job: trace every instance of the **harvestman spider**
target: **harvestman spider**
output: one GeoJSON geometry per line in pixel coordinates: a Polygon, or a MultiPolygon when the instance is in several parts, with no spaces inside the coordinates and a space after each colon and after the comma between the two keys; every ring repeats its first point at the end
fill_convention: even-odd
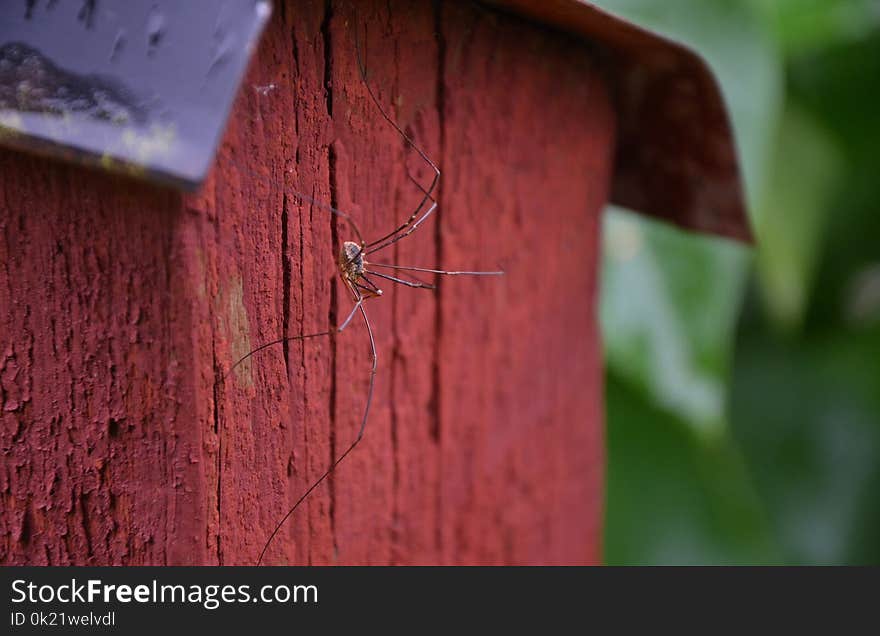
{"type": "Polygon", "coordinates": [[[364,304],[367,300],[383,296],[383,292],[370,277],[374,276],[404,286],[422,289],[436,289],[435,285],[423,282],[410,273],[412,280],[407,280],[375,269],[453,276],[457,275],[488,276],[504,275],[502,271],[452,271],[374,262],[366,257],[387,248],[416,231],[420,225],[434,213],[438,204],[433,195],[437,187],[441,173],[438,167],[401,127],[389,116],[376,97],[367,79],[366,70],[361,57],[357,34],[355,29],[354,45],[360,77],[372,101],[382,117],[418,154],[434,172],[430,186],[426,189],[412,177],[407,175],[423,194],[421,201],[406,221],[391,232],[371,242],[366,242],[351,216],[341,210],[315,200],[307,195],[293,191],[293,195],[345,220],[357,240],[344,241],[338,257],[338,267],[341,278],[351,293],[355,304],[345,319],[339,326],[319,333],[288,336],[263,344],[236,361],[224,375],[228,376],[236,367],[255,354],[274,345],[292,341],[311,339],[343,332],[349,325],[357,312],[361,314],[368,333],[372,360],[366,402],[358,433],[353,442],[335,459],[327,470],[306,490],[277,524],[267,540],[259,556],[257,565],[261,564],[267,550],[277,533],[299,506],[335,469],[354,449],[364,436],[374,390],[378,356],[372,329],[364,304]]]}

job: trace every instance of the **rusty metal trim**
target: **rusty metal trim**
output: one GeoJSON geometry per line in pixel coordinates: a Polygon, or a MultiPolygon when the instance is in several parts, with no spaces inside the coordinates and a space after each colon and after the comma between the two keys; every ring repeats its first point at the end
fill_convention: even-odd
{"type": "Polygon", "coordinates": [[[488,0],[490,4],[586,38],[602,48],[611,92],[615,100],[618,130],[614,173],[611,186],[612,203],[667,220],[687,229],[716,234],[746,242],[752,242],[733,131],[720,88],[706,61],[696,52],[682,44],[638,26],[583,0],[488,0]]]}

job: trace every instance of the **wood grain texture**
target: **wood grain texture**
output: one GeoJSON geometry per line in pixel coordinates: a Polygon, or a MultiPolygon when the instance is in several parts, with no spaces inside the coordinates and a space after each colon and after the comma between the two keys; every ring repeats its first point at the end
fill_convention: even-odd
{"type": "Polygon", "coordinates": [[[350,27],[359,25],[371,84],[383,104],[441,167],[440,208],[433,220],[374,260],[455,269],[506,269],[503,279],[447,278],[436,292],[383,285],[386,295],[367,304],[380,352],[375,398],[364,441],[282,529],[266,556],[269,564],[594,563],[600,559],[603,463],[601,364],[596,316],[599,216],[607,196],[615,122],[608,95],[586,48],[553,32],[464,3],[363,2],[358,7],[280,2],[248,73],[210,179],[197,195],[184,195],[12,152],[0,152],[0,496],[0,562],[45,564],[253,564],[276,521],[356,435],[365,399],[370,358],[365,329],[359,321],[339,336],[270,347],[224,377],[233,362],[256,346],[282,335],[322,331],[348,313],[351,303],[336,274],[334,240],[350,239],[348,228],[321,208],[296,198],[297,191],[349,211],[368,240],[404,221],[421,196],[406,174],[428,183],[431,171],[379,116],[357,74],[350,27]]]}

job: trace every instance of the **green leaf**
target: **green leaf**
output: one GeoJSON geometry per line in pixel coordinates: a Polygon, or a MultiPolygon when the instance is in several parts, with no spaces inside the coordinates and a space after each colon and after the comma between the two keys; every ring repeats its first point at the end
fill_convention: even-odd
{"type": "Polygon", "coordinates": [[[809,299],[809,293],[822,245],[823,232],[828,214],[832,211],[831,196],[842,172],[842,160],[832,140],[817,123],[791,103],[785,112],[777,138],[769,179],[758,207],[756,232],[758,238],[757,269],[765,307],[777,326],[788,332],[799,330],[809,299]]]}
{"type": "Polygon", "coordinates": [[[864,38],[880,25],[880,14],[876,0],[751,0],[751,4],[763,15],[764,19],[773,29],[777,39],[783,46],[787,55],[795,55],[844,42],[856,41],[864,38]]]}
{"type": "Polygon", "coordinates": [[[613,458],[608,467],[607,498],[604,545],[606,563],[619,565],[690,564],[771,564],[780,562],[766,514],[757,498],[737,449],[729,437],[720,437],[708,444],[694,436],[688,425],[677,418],[653,406],[610,373],[606,387],[609,455],[613,458]]]}
{"type": "Polygon", "coordinates": [[[748,333],[741,339],[733,387],[732,412],[733,434],[750,466],[758,494],[766,502],[776,543],[784,547],[784,561],[796,564],[853,564],[880,563],[880,498],[880,463],[880,358],[872,353],[880,350],[880,328],[872,330],[815,334],[800,342],[781,341],[758,331],[748,333]]]}
{"type": "Polygon", "coordinates": [[[656,404],[677,414],[702,434],[716,437],[724,430],[725,382],[727,377],[732,336],[748,258],[747,250],[733,242],[688,234],[663,223],[644,219],[630,213],[617,210],[606,213],[604,224],[604,257],[600,313],[607,364],[621,378],[631,383],[656,404]]]}

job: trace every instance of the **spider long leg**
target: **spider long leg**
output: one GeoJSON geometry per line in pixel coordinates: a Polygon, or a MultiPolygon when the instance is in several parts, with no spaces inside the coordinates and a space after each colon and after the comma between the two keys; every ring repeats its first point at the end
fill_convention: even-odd
{"type": "MultiPolygon", "coordinates": [[[[504,275],[505,271],[453,271],[441,270],[417,267],[378,263],[372,261],[368,262],[371,267],[382,267],[396,270],[420,272],[454,276],[455,275],[493,276],[504,275]]],[[[381,275],[377,272],[373,271],[372,274],[381,275]]]]}
{"type": "Polygon", "coordinates": [[[417,181],[407,169],[406,174],[407,178],[424,194],[433,202],[437,200],[417,181]]]}
{"type": "MultiPolygon", "coordinates": [[[[295,189],[285,186],[285,192],[300,200],[315,206],[328,212],[344,220],[352,231],[355,236],[361,249],[351,257],[346,263],[349,264],[358,258],[361,254],[365,252],[366,246],[363,236],[350,214],[324,202],[318,200],[313,197],[295,189]]],[[[233,160],[232,164],[241,169],[245,169],[238,163],[233,160]]]]}
{"type": "Polygon", "coordinates": [[[295,197],[307,202],[345,220],[354,233],[357,238],[357,241],[360,247],[358,252],[351,256],[346,263],[348,265],[359,257],[366,250],[366,245],[362,235],[358,227],[349,214],[338,209],[332,206],[317,200],[310,196],[298,191],[291,189],[287,191],[295,197]]]}
{"type": "Polygon", "coordinates": [[[280,529],[312,491],[320,485],[353,450],[363,438],[374,391],[378,357],[372,328],[363,305],[365,298],[355,289],[349,286],[357,300],[354,310],[359,310],[364,320],[369,336],[372,360],[366,403],[357,437],[351,444],[305,492],[294,504],[286,514],[278,523],[267,540],[259,556],[257,566],[261,565],[265,552],[280,529]]]}
{"type": "Polygon", "coordinates": [[[355,8],[354,28],[355,50],[358,68],[363,82],[371,98],[384,120],[393,127],[430,167],[435,174],[427,191],[419,184],[420,188],[425,195],[407,220],[393,231],[367,245],[367,248],[383,243],[408,227],[415,221],[429,200],[435,202],[432,195],[438,184],[441,173],[438,167],[414,141],[411,137],[404,132],[401,128],[387,113],[380,103],[367,79],[366,69],[361,54],[359,36],[357,28],[357,16],[355,8]]]}
{"type": "MultiPolygon", "coordinates": [[[[366,296],[365,299],[370,298],[374,298],[382,296],[381,289],[378,293],[369,287],[361,284],[356,282],[356,287],[360,290],[370,295],[366,296]]],[[[363,276],[360,277],[363,278],[363,276]]]]}
{"type": "Polygon", "coordinates": [[[360,279],[367,283],[367,286],[362,285],[359,283],[357,283],[358,287],[364,289],[373,295],[382,295],[382,291],[375,283],[361,273],[360,279]]]}
{"type": "Polygon", "coordinates": [[[303,340],[330,335],[334,330],[332,330],[311,334],[284,337],[264,344],[251,351],[237,361],[221,376],[221,380],[225,379],[237,367],[253,355],[274,345],[297,340],[303,340]]]}
{"type": "Polygon", "coordinates": [[[391,232],[380,238],[367,244],[367,248],[371,248],[388,240],[409,227],[417,217],[425,205],[430,200],[436,208],[436,201],[432,195],[432,193],[436,186],[440,174],[438,170],[434,178],[428,191],[423,186],[416,181],[409,175],[410,180],[417,184],[420,190],[424,193],[424,197],[407,220],[397,228],[391,232]]]}
{"type": "Polygon", "coordinates": [[[303,340],[330,335],[335,332],[340,333],[348,326],[364,299],[362,297],[355,305],[341,326],[331,330],[310,334],[283,337],[263,344],[248,353],[235,362],[220,378],[225,379],[237,367],[253,355],[274,345],[297,340],[303,340]]]}
{"type": "Polygon", "coordinates": [[[356,303],[343,323],[337,328],[337,332],[340,333],[348,326],[355,314],[357,310],[363,303],[365,299],[358,294],[358,298],[356,303]]]}
{"type": "Polygon", "coordinates": [[[438,202],[434,201],[427,211],[414,223],[404,232],[393,237],[383,243],[377,247],[369,248],[367,249],[366,254],[371,254],[381,250],[412,234],[420,225],[427,218],[436,210],[438,202]]]}
{"type": "Polygon", "coordinates": [[[426,196],[432,203],[428,211],[411,227],[404,233],[397,236],[392,236],[407,226],[403,226],[393,233],[387,236],[389,239],[377,247],[373,247],[380,241],[374,241],[366,246],[368,249],[367,254],[373,253],[391,245],[415,231],[421,223],[429,217],[437,209],[437,202],[429,192],[425,190],[421,184],[407,172],[407,176],[426,196]]]}
{"type": "Polygon", "coordinates": [[[436,286],[426,283],[421,282],[409,281],[385,274],[369,270],[365,270],[366,272],[380,277],[387,280],[410,287],[428,289],[436,289],[436,286]]]}
{"type": "MultiPolygon", "coordinates": [[[[432,286],[436,289],[436,284],[432,282],[430,283],[416,275],[412,273],[408,273],[407,280],[414,282],[420,283],[424,285],[428,285],[432,286]]],[[[368,273],[374,274],[379,273],[373,270],[364,270],[368,273]]]]}

